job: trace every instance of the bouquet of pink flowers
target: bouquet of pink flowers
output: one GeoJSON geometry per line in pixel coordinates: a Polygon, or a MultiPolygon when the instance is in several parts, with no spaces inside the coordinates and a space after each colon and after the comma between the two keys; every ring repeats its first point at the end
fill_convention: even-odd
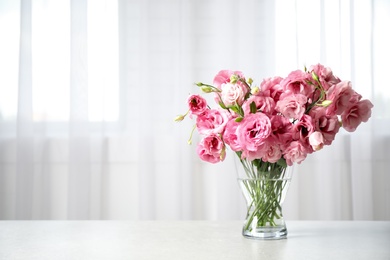
{"type": "Polygon", "coordinates": [[[286,78],[278,77],[264,79],[259,86],[255,86],[251,78],[246,78],[241,71],[222,70],[215,77],[212,85],[197,83],[204,93],[213,93],[215,102],[219,105],[218,109],[209,108],[205,98],[199,95],[190,95],[188,99],[188,112],[177,117],[175,121],[181,121],[188,115],[192,118],[196,117],[196,124],[192,132],[197,129],[202,138],[196,149],[200,158],[206,162],[215,163],[225,160],[227,146],[238,155],[246,176],[237,178],[248,205],[247,217],[243,229],[243,236],[255,238],[274,239],[287,237],[287,229],[283,219],[281,206],[291,178],[291,170],[287,171],[288,166],[304,161],[308,155],[332,143],[341,126],[347,131],[352,132],[363,122],[367,122],[371,115],[372,103],[353,90],[351,81],[343,81],[336,77],[330,69],[318,64],[302,71],[297,70],[290,73],[286,78]]]}
{"type": "Polygon", "coordinates": [[[241,71],[222,70],[215,77],[212,85],[196,83],[204,93],[214,93],[214,100],[219,106],[218,110],[209,107],[205,98],[199,95],[190,95],[187,102],[189,109],[186,114],[178,116],[175,120],[180,122],[187,115],[196,116],[196,128],[203,137],[197,147],[197,153],[202,160],[212,163],[216,163],[225,160],[227,145],[242,158],[249,161],[258,160],[265,162],[291,165],[302,162],[310,154],[321,149],[325,145],[330,145],[341,127],[352,133],[363,122],[367,122],[371,115],[372,103],[353,90],[351,82],[341,80],[333,74],[332,70],[318,63],[308,69],[292,71],[286,78],[276,77],[264,79],[259,86],[253,86],[253,80],[244,76],[241,71]]]}

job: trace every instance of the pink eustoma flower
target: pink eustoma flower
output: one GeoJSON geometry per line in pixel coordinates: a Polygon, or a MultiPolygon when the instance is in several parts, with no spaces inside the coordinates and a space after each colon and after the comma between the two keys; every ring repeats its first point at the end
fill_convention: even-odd
{"type": "Polygon", "coordinates": [[[286,147],[285,148],[283,153],[286,161],[287,165],[291,166],[295,163],[297,163],[299,164],[306,159],[307,155],[307,151],[306,146],[299,141],[293,141],[286,147]]]}
{"type": "Polygon", "coordinates": [[[225,127],[229,119],[229,117],[228,113],[224,110],[211,109],[207,109],[206,111],[198,116],[196,120],[196,125],[199,133],[203,135],[216,134],[224,133],[223,132],[225,127]]]}
{"type": "Polygon", "coordinates": [[[220,92],[221,99],[225,106],[229,107],[237,104],[240,105],[244,102],[246,94],[248,93],[248,91],[247,87],[246,87],[241,84],[235,83],[237,84],[225,83],[221,85],[221,94],[220,92]]]}
{"type": "Polygon", "coordinates": [[[314,92],[314,88],[313,85],[308,83],[308,80],[312,80],[312,76],[309,74],[300,70],[295,70],[297,71],[292,71],[287,77],[280,82],[280,84],[286,92],[287,91],[296,94],[301,94],[307,96],[305,97],[312,96],[310,95],[314,92]]]}
{"type": "Polygon", "coordinates": [[[326,145],[330,145],[333,141],[340,128],[340,123],[338,118],[337,115],[330,115],[326,114],[326,108],[320,107],[315,107],[310,111],[309,115],[312,117],[315,130],[321,132],[323,136],[325,146],[326,145]]]}
{"type": "Polygon", "coordinates": [[[277,102],[276,106],[276,110],[278,111],[288,118],[299,119],[302,117],[305,112],[306,107],[305,106],[307,102],[307,98],[305,95],[299,94],[286,93],[281,95],[281,99],[277,102]]]}
{"type": "Polygon", "coordinates": [[[219,135],[213,134],[212,134],[203,138],[197,147],[197,153],[200,158],[205,161],[211,163],[217,163],[224,160],[226,155],[225,151],[225,147],[223,142],[219,135]]]}
{"type": "Polygon", "coordinates": [[[237,128],[239,125],[239,123],[235,121],[235,118],[231,118],[226,125],[225,130],[223,134],[223,140],[224,140],[226,144],[228,144],[230,148],[234,151],[239,151],[242,149],[239,143],[238,144],[237,133],[237,128]]]}
{"type": "Polygon", "coordinates": [[[283,87],[280,84],[280,83],[283,79],[284,78],[280,77],[276,76],[278,77],[273,77],[265,79],[264,79],[260,85],[260,87],[261,91],[258,93],[264,96],[268,96],[272,98],[276,104],[277,100],[278,101],[280,96],[284,91],[283,87]]]}
{"type": "Polygon", "coordinates": [[[274,100],[270,97],[262,96],[251,96],[243,103],[242,107],[245,115],[248,115],[250,112],[250,106],[253,101],[254,103],[257,111],[259,111],[268,115],[272,115],[275,109],[275,104],[274,100]]]}
{"type": "Polygon", "coordinates": [[[256,159],[262,159],[266,154],[268,150],[268,145],[265,141],[258,146],[257,145],[257,149],[252,151],[253,150],[248,150],[244,149],[242,152],[241,157],[243,160],[244,158],[250,161],[252,161],[256,159]]]}
{"type": "Polygon", "coordinates": [[[272,131],[271,122],[269,118],[265,114],[261,113],[254,114],[250,114],[245,117],[238,126],[237,131],[238,142],[243,149],[249,151],[258,151],[259,147],[264,144],[264,142],[270,135],[272,131]]]}
{"type": "Polygon", "coordinates": [[[327,100],[333,101],[332,102],[327,108],[327,114],[331,115],[335,114],[339,115],[350,106],[350,101],[355,92],[352,88],[352,86],[351,82],[347,81],[343,81],[339,83],[330,87],[327,93],[327,100]]]}
{"type": "Polygon", "coordinates": [[[203,113],[207,108],[207,101],[202,96],[198,95],[191,95],[188,99],[187,101],[190,111],[191,114],[195,115],[199,115],[203,113]]]}
{"type": "Polygon", "coordinates": [[[214,77],[213,84],[213,85],[219,89],[221,89],[221,85],[225,83],[230,83],[230,79],[232,75],[237,75],[241,77],[242,78],[244,78],[243,72],[239,71],[226,70],[222,70],[218,72],[218,74],[214,77]]]}
{"type": "Polygon", "coordinates": [[[293,138],[294,140],[298,140],[303,144],[309,146],[308,139],[308,138],[314,131],[314,127],[312,119],[310,116],[305,114],[306,115],[303,115],[301,119],[293,124],[292,131],[293,138]]]}
{"type": "Polygon", "coordinates": [[[332,70],[330,68],[326,67],[321,64],[317,64],[312,66],[309,68],[309,71],[313,71],[318,77],[321,84],[324,89],[327,90],[331,87],[330,86],[334,85],[340,82],[341,80],[333,74],[332,70]]]}
{"type": "Polygon", "coordinates": [[[358,126],[363,122],[367,122],[368,120],[371,116],[371,109],[373,108],[373,104],[368,100],[360,100],[360,101],[355,104],[354,104],[347,110],[342,113],[341,116],[343,127],[343,128],[349,132],[351,132],[355,131],[358,126]]]}
{"type": "Polygon", "coordinates": [[[292,136],[293,130],[292,131],[293,124],[285,117],[281,115],[275,115],[271,117],[271,121],[273,134],[278,140],[279,143],[283,145],[287,144],[293,140],[292,136]]]}
{"type": "MultiPolygon", "coordinates": [[[[222,90],[222,85],[225,84],[230,83],[230,79],[232,75],[236,75],[244,79],[244,76],[242,72],[240,71],[224,70],[220,70],[217,75],[214,77],[213,84],[217,89],[222,90]]],[[[217,104],[219,104],[221,101],[220,93],[215,93],[214,99],[217,104]]]]}
{"type": "Polygon", "coordinates": [[[280,145],[278,141],[275,137],[271,135],[266,141],[267,145],[267,147],[266,151],[262,157],[262,160],[268,162],[272,163],[276,163],[282,156],[282,153],[280,145]]]}

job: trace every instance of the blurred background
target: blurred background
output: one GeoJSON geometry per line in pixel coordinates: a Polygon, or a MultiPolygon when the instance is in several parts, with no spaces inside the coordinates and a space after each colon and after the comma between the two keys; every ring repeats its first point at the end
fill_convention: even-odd
{"type": "Polygon", "coordinates": [[[237,184],[233,153],[229,151],[223,163],[213,165],[200,161],[196,154],[197,133],[190,147],[187,142],[194,122],[188,119],[176,124],[173,119],[187,110],[186,101],[188,95],[201,93],[193,82],[212,83],[214,75],[221,69],[239,70],[259,84],[265,77],[286,76],[291,71],[318,63],[330,67],[337,76],[344,80],[351,80],[354,89],[374,104],[372,118],[351,134],[341,129],[333,144],[312,155],[294,169],[294,176],[284,206],[286,220],[390,220],[390,90],[388,81],[390,53],[390,2],[385,0],[147,0],[1,0],[0,8],[0,219],[115,219],[138,220],[244,220],[245,203],[237,184]]]}

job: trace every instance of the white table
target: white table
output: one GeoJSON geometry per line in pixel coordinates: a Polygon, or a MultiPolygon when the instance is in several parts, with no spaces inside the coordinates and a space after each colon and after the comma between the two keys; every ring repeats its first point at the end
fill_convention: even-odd
{"type": "Polygon", "coordinates": [[[216,259],[290,259],[329,259],[333,260],[340,259],[373,259],[390,259],[390,222],[354,221],[334,221],[330,222],[316,221],[287,221],[289,234],[287,239],[274,241],[262,241],[247,239],[241,236],[241,221],[226,222],[198,221],[142,221],[138,222],[132,221],[0,221],[0,260],[24,259],[31,260],[37,259],[42,260],[75,259],[90,260],[108,259],[112,260],[121,259],[155,259],[159,260],[170,259],[195,259],[199,260],[216,259]]]}

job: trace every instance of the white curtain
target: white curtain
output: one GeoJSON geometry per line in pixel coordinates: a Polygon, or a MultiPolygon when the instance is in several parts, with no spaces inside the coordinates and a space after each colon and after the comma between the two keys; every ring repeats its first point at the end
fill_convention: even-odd
{"type": "Polygon", "coordinates": [[[195,146],[198,138],[195,133],[192,147],[186,144],[194,122],[186,120],[178,124],[172,119],[186,111],[186,99],[189,94],[200,93],[193,83],[199,81],[211,83],[214,76],[221,69],[240,70],[260,83],[263,78],[277,75],[285,76],[291,71],[318,63],[331,67],[336,75],[343,79],[352,81],[354,89],[374,103],[372,118],[351,134],[341,130],[332,145],[309,157],[294,169],[294,176],[285,204],[284,212],[287,220],[303,219],[322,220],[390,220],[390,94],[387,81],[390,39],[387,35],[390,22],[390,3],[386,0],[345,1],[341,0],[276,0],[216,0],[204,1],[176,0],[72,0],[68,1],[46,0],[2,0],[0,7],[0,219],[51,219],[208,220],[243,219],[245,211],[245,202],[238,188],[232,153],[228,153],[226,162],[210,166],[196,157],[195,146]]]}

